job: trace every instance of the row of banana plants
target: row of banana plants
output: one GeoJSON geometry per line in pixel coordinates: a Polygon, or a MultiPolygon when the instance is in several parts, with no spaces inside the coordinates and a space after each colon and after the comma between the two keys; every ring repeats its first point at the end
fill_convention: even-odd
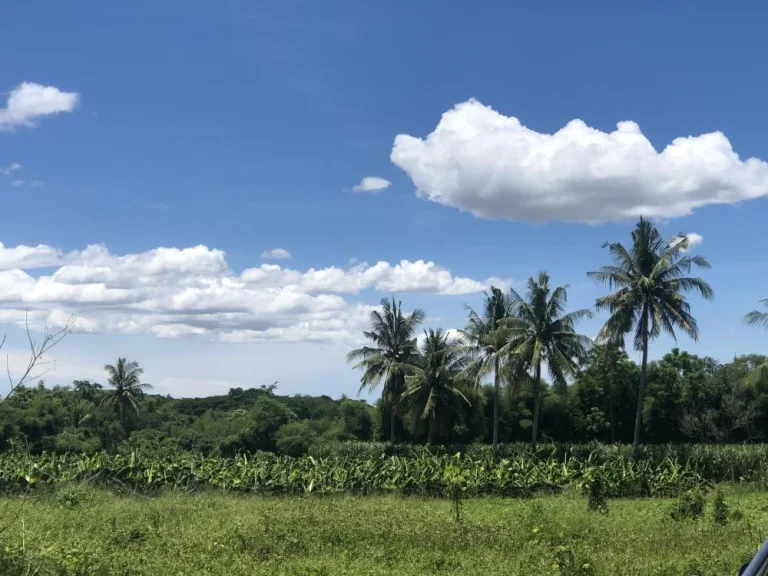
{"type": "Polygon", "coordinates": [[[649,496],[673,496],[691,488],[709,484],[701,474],[671,458],[658,462],[621,457],[611,459],[554,457],[544,459],[521,456],[497,459],[473,456],[469,454],[437,455],[424,452],[413,456],[343,457],[311,457],[293,458],[264,454],[226,458],[181,453],[173,457],[158,458],[144,457],[134,453],[121,455],[46,454],[36,455],[8,452],[0,456],[0,485],[7,490],[24,489],[32,486],[73,482],[93,482],[144,492],[165,488],[189,491],[206,488],[269,494],[408,494],[438,496],[445,494],[448,485],[460,478],[466,495],[524,496],[539,492],[557,492],[569,489],[579,489],[599,475],[607,496],[620,497],[649,496]]]}
{"type": "MultiPolygon", "coordinates": [[[[650,462],[655,468],[672,460],[713,482],[734,481],[762,482],[768,477],[768,444],[690,444],[642,445],[637,459],[650,462]]],[[[423,454],[436,455],[450,455],[459,453],[477,460],[489,459],[493,455],[491,446],[483,444],[455,445],[450,446],[392,445],[387,443],[350,441],[320,444],[310,449],[310,455],[319,458],[377,458],[383,456],[419,457],[423,454]]],[[[499,454],[501,458],[510,459],[522,458],[543,461],[557,460],[561,462],[575,460],[599,464],[628,460],[633,458],[632,446],[594,442],[577,444],[557,443],[540,443],[534,448],[528,443],[499,444],[499,454]]]]}

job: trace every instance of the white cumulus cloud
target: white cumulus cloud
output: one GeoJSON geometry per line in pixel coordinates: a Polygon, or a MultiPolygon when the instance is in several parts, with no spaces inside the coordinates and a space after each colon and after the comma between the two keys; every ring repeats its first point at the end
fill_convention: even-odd
{"type": "Polygon", "coordinates": [[[6,247],[0,242],[0,270],[27,269],[31,269],[52,266],[59,264],[62,258],[62,251],[46,245],[29,246],[21,245],[14,247],[6,247]]]}
{"type": "Polygon", "coordinates": [[[27,312],[33,325],[61,326],[71,317],[78,319],[78,330],[85,332],[146,333],[159,338],[200,337],[230,342],[256,341],[330,341],[347,342],[359,339],[373,305],[347,301],[345,295],[370,290],[388,293],[414,291],[449,295],[483,291],[489,284],[504,285],[498,278],[480,281],[456,275],[432,262],[403,260],[396,264],[381,261],[372,266],[364,263],[348,267],[297,270],[266,263],[237,273],[230,269],[224,252],[201,245],[187,248],[162,247],[135,254],[114,255],[102,244],[67,253],[47,245],[6,247],[0,243],[0,322],[23,322],[27,312]]]}
{"type": "Polygon", "coordinates": [[[688,250],[702,243],[703,239],[702,235],[695,233],[687,233],[686,235],[688,242],[688,250]]]}
{"type": "Polygon", "coordinates": [[[768,195],[768,163],[755,158],[741,159],[722,132],[676,138],[659,153],[633,121],[619,122],[613,132],[604,132],[575,119],[553,134],[541,133],[522,125],[518,118],[505,116],[475,100],[469,100],[444,113],[435,130],[424,138],[401,134],[396,137],[390,159],[411,178],[420,194],[435,202],[469,212],[478,217],[532,222],[561,221],[596,223],[636,218],[640,216],[669,218],[683,216],[704,205],[734,203],[768,195]]]}
{"type": "Polygon", "coordinates": [[[355,192],[364,192],[375,193],[383,190],[391,186],[391,182],[381,177],[375,176],[367,176],[362,178],[361,182],[351,189],[355,192]]]}
{"type": "Polygon", "coordinates": [[[78,94],[74,92],[64,92],[53,86],[45,86],[35,83],[25,82],[11,90],[5,107],[0,109],[0,130],[6,130],[21,126],[34,126],[34,121],[42,117],[74,110],[79,98],[78,94]]]}
{"type": "Polygon", "coordinates": [[[275,249],[266,250],[262,252],[261,257],[265,259],[289,259],[292,257],[291,253],[287,250],[283,248],[273,248],[275,249]]]}
{"type": "MultiPolygon", "coordinates": [[[[703,242],[703,236],[697,233],[685,233],[684,237],[687,238],[688,244],[686,248],[681,250],[681,252],[686,252],[690,250],[703,242]]],[[[677,237],[671,241],[671,245],[674,245],[678,243],[683,239],[683,235],[677,237]]]]}

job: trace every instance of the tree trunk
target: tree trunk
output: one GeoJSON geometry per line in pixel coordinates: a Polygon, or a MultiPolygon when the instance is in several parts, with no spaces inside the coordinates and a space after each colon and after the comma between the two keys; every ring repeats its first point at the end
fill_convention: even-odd
{"type": "Polygon", "coordinates": [[[390,444],[394,445],[395,441],[395,404],[391,402],[390,409],[390,444]]]}
{"type": "Polygon", "coordinates": [[[494,457],[498,455],[498,443],[499,397],[500,388],[499,367],[499,361],[498,356],[495,358],[494,371],[494,396],[493,419],[493,455],[494,457]]]}
{"type": "Polygon", "coordinates": [[[633,455],[639,456],[640,434],[642,423],[642,413],[643,409],[647,367],[648,347],[648,311],[646,306],[643,311],[641,332],[642,342],[642,360],[636,414],[633,447],[633,455]]]}
{"type": "Polygon", "coordinates": [[[611,443],[615,443],[615,428],[614,415],[613,406],[612,393],[609,397],[609,410],[610,416],[611,438],[611,443]]]}
{"type": "Polygon", "coordinates": [[[611,432],[611,443],[615,443],[615,426],[613,404],[613,394],[614,388],[611,376],[615,370],[617,357],[617,349],[614,349],[612,345],[608,344],[605,350],[604,357],[605,362],[604,369],[604,391],[608,394],[610,424],[611,432]],[[609,374],[609,368],[611,371],[609,374]]]}
{"type": "Polygon", "coordinates": [[[541,363],[539,362],[536,366],[535,372],[534,391],[533,389],[534,397],[534,409],[532,431],[532,446],[535,451],[537,443],[538,424],[540,408],[541,368],[541,363]]]}
{"type": "Polygon", "coordinates": [[[428,432],[427,445],[428,447],[432,445],[433,441],[433,435],[434,423],[432,419],[432,418],[429,419],[428,428],[428,432]]]}

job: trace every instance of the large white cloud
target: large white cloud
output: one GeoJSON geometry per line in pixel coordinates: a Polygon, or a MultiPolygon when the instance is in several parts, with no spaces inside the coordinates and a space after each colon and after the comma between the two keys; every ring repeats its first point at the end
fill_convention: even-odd
{"type": "Polygon", "coordinates": [[[42,117],[74,110],[79,98],[78,94],[74,92],[64,92],[53,86],[45,86],[35,83],[25,82],[11,90],[5,107],[0,109],[0,130],[7,130],[22,126],[34,126],[34,121],[42,117]]]}
{"type": "Polygon", "coordinates": [[[23,322],[27,314],[33,324],[63,325],[73,316],[78,319],[78,329],[85,332],[147,333],[160,338],[204,337],[226,341],[344,341],[357,338],[368,320],[371,305],[345,300],[344,294],[357,294],[364,290],[386,292],[426,292],[451,295],[483,291],[490,283],[505,285],[504,281],[494,278],[482,282],[456,275],[432,262],[403,260],[395,265],[382,261],[372,266],[364,263],[346,268],[332,267],[302,271],[266,264],[236,273],[229,268],[224,251],[201,246],[186,248],[158,248],[137,254],[113,255],[102,245],[91,245],[83,250],[65,253],[48,245],[7,247],[0,244],[0,322],[23,322]],[[33,270],[54,268],[34,275],[33,270]]]}
{"type": "Polygon", "coordinates": [[[641,215],[667,218],[687,215],[698,207],[710,204],[729,204],[768,195],[768,163],[755,158],[741,159],[721,132],[677,138],[659,153],[633,121],[619,122],[615,131],[604,132],[588,126],[582,120],[573,120],[554,134],[539,133],[522,125],[518,118],[505,116],[474,100],[469,100],[444,113],[435,130],[424,139],[404,134],[396,136],[391,155],[392,162],[405,171],[417,187],[418,193],[435,202],[470,212],[477,217],[539,222],[554,220],[591,223],[637,218],[641,215]]]}

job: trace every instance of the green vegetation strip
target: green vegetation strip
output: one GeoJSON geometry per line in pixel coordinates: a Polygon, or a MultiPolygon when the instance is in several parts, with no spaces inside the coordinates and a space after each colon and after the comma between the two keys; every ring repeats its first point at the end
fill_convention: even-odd
{"type": "Polygon", "coordinates": [[[418,450],[409,456],[347,457],[283,457],[267,454],[229,458],[211,457],[181,453],[174,456],[143,458],[135,454],[121,455],[44,454],[35,456],[22,453],[0,454],[0,482],[6,490],[24,489],[29,486],[75,482],[97,483],[140,493],[169,488],[188,492],[203,488],[210,488],[266,494],[390,494],[443,496],[460,490],[462,498],[481,495],[527,496],[537,492],[555,493],[567,489],[583,489],[598,480],[601,493],[609,497],[656,496],[677,496],[688,489],[708,486],[714,472],[725,472],[711,463],[690,460],[684,463],[670,456],[657,459],[632,460],[627,451],[605,447],[588,453],[576,447],[548,455],[521,453],[504,458],[483,457],[470,453],[450,455],[418,450]]]}
{"type": "MultiPolygon", "coordinates": [[[[38,575],[136,576],[205,575],[416,575],[435,574],[628,576],[679,575],[720,576],[736,573],[739,566],[753,554],[768,530],[768,500],[762,492],[730,490],[725,494],[731,513],[741,510],[740,519],[716,523],[714,498],[710,495],[699,518],[673,521],[669,513],[678,501],[660,499],[610,500],[608,514],[587,511],[586,499],[570,495],[546,496],[524,499],[481,498],[465,502],[460,521],[456,523],[450,501],[394,496],[313,498],[262,497],[211,492],[188,496],[178,493],[153,498],[116,496],[105,491],[81,486],[69,486],[52,493],[30,496],[18,519],[0,540],[0,573],[5,576],[38,575]]],[[[16,507],[20,498],[14,497],[10,504],[16,507]]]]}

